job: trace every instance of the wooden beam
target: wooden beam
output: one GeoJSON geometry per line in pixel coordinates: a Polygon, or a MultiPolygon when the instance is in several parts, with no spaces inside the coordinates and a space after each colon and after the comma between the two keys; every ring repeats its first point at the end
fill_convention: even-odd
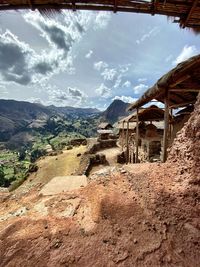
{"type": "Polygon", "coordinates": [[[162,157],[163,155],[162,161],[165,162],[167,158],[167,154],[168,140],[169,121],[169,93],[168,89],[166,89],[165,94],[165,106],[164,123],[164,127],[163,144],[163,153],[162,157]]]}
{"type": "Polygon", "coordinates": [[[126,164],[128,164],[129,160],[129,121],[127,121],[127,125],[126,136],[126,164]]]}
{"type": "Polygon", "coordinates": [[[187,26],[188,22],[191,17],[193,12],[197,6],[197,5],[199,1],[198,0],[194,0],[190,10],[188,14],[187,15],[186,19],[185,20],[182,24],[181,26],[184,28],[187,26]]]}
{"type": "Polygon", "coordinates": [[[190,104],[193,104],[197,101],[194,101],[190,100],[192,101],[183,102],[179,104],[170,105],[169,107],[172,108],[177,109],[175,108],[184,107],[190,104]]]}
{"type": "Polygon", "coordinates": [[[117,11],[117,8],[118,0],[114,0],[114,13],[118,12],[117,11]]]}
{"type": "Polygon", "coordinates": [[[187,75],[183,76],[178,79],[173,83],[170,85],[170,88],[172,88],[184,81],[190,78],[191,77],[188,73],[187,75]]]}
{"type": "Polygon", "coordinates": [[[138,151],[139,137],[139,108],[137,108],[137,109],[136,113],[137,111],[136,118],[136,151],[135,162],[138,163],[138,151]]]}
{"type": "Polygon", "coordinates": [[[200,88],[198,89],[193,89],[179,88],[170,88],[169,91],[172,92],[200,92],[200,88]]]}

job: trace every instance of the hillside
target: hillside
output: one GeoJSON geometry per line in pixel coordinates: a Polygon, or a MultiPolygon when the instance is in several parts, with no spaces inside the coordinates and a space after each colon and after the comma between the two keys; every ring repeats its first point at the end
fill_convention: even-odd
{"type": "Polygon", "coordinates": [[[44,106],[40,104],[25,102],[26,101],[4,100],[0,100],[0,142],[4,142],[10,140],[14,135],[28,130],[30,133],[30,129],[43,129],[48,123],[49,119],[53,117],[57,117],[56,121],[64,121],[62,124],[66,124],[64,122],[69,126],[66,128],[70,128],[70,124],[72,125],[74,119],[85,118],[89,118],[90,119],[94,116],[98,116],[99,112],[97,109],[83,108],[66,107],[44,106]]]}
{"type": "Polygon", "coordinates": [[[124,102],[120,100],[114,100],[109,106],[102,114],[102,116],[103,120],[107,121],[111,123],[114,123],[120,119],[120,118],[128,115],[127,109],[129,104],[124,102]]]}

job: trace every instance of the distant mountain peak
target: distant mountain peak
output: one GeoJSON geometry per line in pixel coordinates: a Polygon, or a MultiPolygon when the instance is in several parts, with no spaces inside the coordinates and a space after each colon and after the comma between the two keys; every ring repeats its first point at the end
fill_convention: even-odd
{"type": "Polygon", "coordinates": [[[111,123],[114,123],[119,120],[119,118],[129,115],[129,112],[128,114],[127,109],[129,105],[129,103],[126,103],[119,99],[115,99],[102,114],[102,116],[103,120],[107,121],[111,123]]]}

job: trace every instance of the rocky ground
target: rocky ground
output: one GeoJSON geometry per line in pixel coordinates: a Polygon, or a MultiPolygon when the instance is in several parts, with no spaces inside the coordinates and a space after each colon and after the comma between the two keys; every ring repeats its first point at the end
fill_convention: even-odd
{"type": "Polygon", "coordinates": [[[198,267],[200,263],[200,190],[199,186],[200,160],[199,138],[200,122],[200,99],[196,105],[195,110],[187,124],[179,134],[170,151],[168,163],[162,164],[137,164],[120,167],[108,166],[91,175],[87,186],[72,191],[43,196],[41,192],[42,185],[38,183],[28,191],[18,191],[11,193],[0,193],[0,266],[41,266],[56,267],[54,266],[107,267],[118,266],[155,267],[159,266],[198,267]]]}

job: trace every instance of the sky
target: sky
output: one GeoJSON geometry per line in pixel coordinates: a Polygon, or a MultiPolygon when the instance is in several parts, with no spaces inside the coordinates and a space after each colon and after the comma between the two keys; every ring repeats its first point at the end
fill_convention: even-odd
{"type": "Polygon", "coordinates": [[[10,11],[0,13],[0,98],[20,100],[58,106],[92,107],[104,110],[116,98],[130,103],[136,100],[163,75],[179,63],[192,56],[200,53],[200,36],[187,29],[180,29],[177,23],[173,23],[164,16],[153,16],[141,14],[81,11],[65,11],[54,16],[43,16],[37,11],[10,11]]]}

